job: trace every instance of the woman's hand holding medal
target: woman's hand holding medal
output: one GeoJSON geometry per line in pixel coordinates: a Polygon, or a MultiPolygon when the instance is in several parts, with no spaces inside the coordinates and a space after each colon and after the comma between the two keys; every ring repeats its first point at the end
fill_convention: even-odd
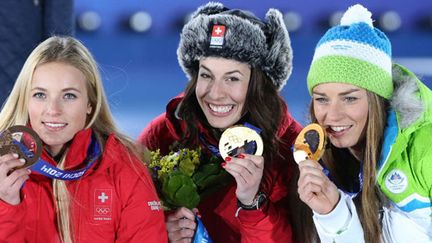
{"type": "Polygon", "coordinates": [[[0,134],[0,199],[9,204],[14,205],[19,204],[21,200],[20,191],[24,183],[29,177],[31,171],[27,168],[38,160],[42,150],[40,138],[37,135],[32,129],[24,126],[13,126],[0,134]],[[23,145],[24,138],[33,144],[33,148],[31,152],[27,151],[22,151],[19,144],[23,145]]]}
{"type": "Polygon", "coordinates": [[[263,143],[261,138],[257,132],[249,127],[239,126],[235,126],[225,130],[219,142],[219,148],[221,156],[226,160],[223,166],[229,174],[230,174],[235,178],[237,186],[236,193],[237,198],[243,205],[251,205],[254,201],[259,189],[264,167],[264,159],[262,155],[263,149],[263,143]]]}
{"type": "Polygon", "coordinates": [[[14,169],[18,167],[22,167],[25,163],[25,160],[21,158],[18,158],[18,154],[9,153],[4,155],[0,156],[0,199],[7,203],[11,205],[15,205],[19,204],[21,200],[20,195],[20,190],[25,181],[29,178],[30,171],[26,168],[14,169]]]}
{"type": "Polygon", "coordinates": [[[337,187],[326,175],[323,170],[323,168],[318,162],[324,150],[326,139],[324,130],[317,124],[311,124],[303,129],[296,139],[294,147],[294,158],[299,165],[300,175],[298,182],[298,192],[301,200],[308,205],[311,209],[320,214],[328,214],[334,209],[338,202],[340,197],[337,187]]]}
{"type": "Polygon", "coordinates": [[[0,138],[0,199],[9,204],[16,205],[21,202],[20,190],[25,181],[29,178],[30,170],[26,168],[36,161],[39,157],[41,151],[41,143],[39,138],[33,130],[24,126],[14,126],[1,133],[0,138]],[[38,150],[35,154],[31,154],[32,157],[28,157],[29,154],[22,151],[17,143],[26,136],[23,135],[27,133],[27,138],[33,138],[35,142],[35,146],[38,150]],[[18,133],[19,138],[15,137],[18,133]]]}

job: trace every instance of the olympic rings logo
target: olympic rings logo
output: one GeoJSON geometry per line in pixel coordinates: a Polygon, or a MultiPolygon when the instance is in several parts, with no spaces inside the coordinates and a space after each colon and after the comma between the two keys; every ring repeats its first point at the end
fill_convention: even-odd
{"type": "Polygon", "coordinates": [[[105,215],[111,212],[111,209],[109,208],[103,208],[97,207],[96,210],[97,213],[101,214],[105,214],[105,215]]]}

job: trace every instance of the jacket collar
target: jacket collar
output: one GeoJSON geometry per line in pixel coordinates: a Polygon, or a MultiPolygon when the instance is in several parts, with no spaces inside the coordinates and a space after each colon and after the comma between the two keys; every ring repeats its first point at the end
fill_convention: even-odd
{"type": "Polygon", "coordinates": [[[393,64],[393,72],[394,92],[391,98],[390,103],[392,110],[396,111],[398,115],[398,122],[401,129],[407,128],[417,121],[425,111],[425,107],[423,102],[419,97],[420,86],[420,82],[414,74],[407,69],[397,64],[393,64]]]}
{"type": "MultiPolygon", "coordinates": [[[[81,131],[76,134],[70,143],[65,160],[65,170],[77,169],[83,166],[82,164],[85,160],[87,155],[87,150],[89,145],[91,141],[92,130],[90,128],[81,131]]],[[[42,158],[46,161],[54,165],[58,164],[57,163],[48,152],[44,149],[42,154],[42,158]]]]}

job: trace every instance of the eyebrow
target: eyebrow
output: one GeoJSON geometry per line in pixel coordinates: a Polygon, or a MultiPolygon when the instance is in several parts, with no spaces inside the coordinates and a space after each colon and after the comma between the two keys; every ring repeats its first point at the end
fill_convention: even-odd
{"type": "MultiPolygon", "coordinates": [[[[75,88],[71,87],[70,88],[66,88],[61,90],[63,92],[74,91],[80,93],[81,93],[81,91],[75,88]]],[[[31,89],[31,91],[38,90],[43,91],[47,91],[47,89],[40,87],[35,87],[31,89]]]]}
{"type": "MultiPolygon", "coordinates": [[[[361,91],[358,89],[351,89],[349,90],[348,90],[344,92],[339,93],[338,96],[343,96],[354,92],[361,91]]],[[[322,96],[326,96],[326,94],[325,93],[321,93],[313,91],[313,95],[314,94],[322,96]]]]}
{"type": "MultiPolygon", "coordinates": [[[[243,73],[238,70],[235,70],[228,72],[223,75],[229,75],[234,73],[238,73],[243,76],[244,76],[243,73]]],[[[202,64],[201,63],[200,67],[207,70],[208,72],[212,73],[212,71],[204,65],[202,64]]]]}

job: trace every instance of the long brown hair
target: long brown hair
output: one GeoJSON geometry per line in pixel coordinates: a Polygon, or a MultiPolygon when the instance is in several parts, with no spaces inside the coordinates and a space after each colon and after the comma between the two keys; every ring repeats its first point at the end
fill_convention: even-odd
{"type": "MultiPolygon", "coordinates": [[[[376,167],[380,156],[382,140],[386,122],[388,102],[383,98],[367,90],[368,104],[369,111],[368,114],[368,119],[366,127],[365,137],[362,141],[364,142],[362,155],[363,161],[362,160],[363,182],[361,196],[354,199],[355,204],[361,221],[364,233],[365,242],[380,242],[381,238],[381,230],[380,209],[382,205],[380,191],[376,183],[376,167]]],[[[305,203],[300,208],[301,213],[294,218],[293,225],[297,223],[301,226],[293,226],[299,242],[313,242],[318,239],[312,220],[312,214],[310,209],[305,209],[305,203]]],[[[338,161],[340,152],[347,149],[340,149],[330,145],[325,151],[322,160],[330,172],[330,174],[335,180],[340,188],[349,187],[344,183],[350,183],[338,172],[341,166],[346,166],[346,161],[338,161]]],[[[310,109],[311,122],[318,122],[313,111],[313,102],[311,102],[310,109]]],[[[359,171],[359,163],[354,163],[355,174],[358,175],[359,171]]],[[[353,155],[351,159],[356,159],[353,155]]],[[[350,176],[352,179],[357,177],[350,176]]]]}
{"type": "MultiPolygon", "coordinates": [[[[252,68],[250,82],[248,88],[245,104],[242,112],[243,116],[238,123],[247,122],[261,129],[261,136],[265,145],[264,154],[266,161],[270,161],[272,157],[278,150],[278,141],[277,132],[282,118],[283,106],[283,101],[272,81],[258,68],[252,68]]],[[[213,134],[215,139],[220,139],[221,131],[210,126],[196,99],[195,90],[197,82],[198,76],[194,74],[193,78],[186,87],[184,96],[179,110],[178,115],[186,124],[186,131],[183,135],[181,143],[186,146],[198,146],[199,140],[198,141],[199,132],[196,125],[197,121],[213,134]]]]}

